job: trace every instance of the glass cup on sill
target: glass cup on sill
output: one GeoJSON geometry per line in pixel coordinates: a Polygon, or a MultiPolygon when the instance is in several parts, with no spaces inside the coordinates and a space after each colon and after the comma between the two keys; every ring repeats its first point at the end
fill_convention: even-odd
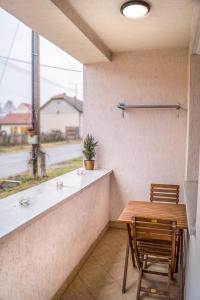
{"type": "Polygon", "coordinates": [[[57,188],[61,189],[62,187],[63,189],[64,184],[63,186],[63,181],[61,180],[57,180],[57,188]]]}
{"type": "Polygon", "coordinates": [[[77,175],[84,175],[85,173],[85,169],[84,168],[80,168],[78,169],[77,170],[77,175]]]}
{"type": "Polygon", "coordinates": [[[23,198],[19,200],[19,204],[21,207],[25,207],[29,206],[31,202],[30,203],[30,199],[26,198],[23,198]]]}

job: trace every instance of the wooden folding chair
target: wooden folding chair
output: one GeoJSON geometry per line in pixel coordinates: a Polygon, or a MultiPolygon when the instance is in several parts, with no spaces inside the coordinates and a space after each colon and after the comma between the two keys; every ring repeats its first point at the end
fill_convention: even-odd
{"type": "MultiPolygon", "coordinates": [[[[150,201],[153,202],[168,203],[173,204],[178,204],[179,202],[179,191],[180,187],[179,185],[169,184],[157,184],[153,183],[155,184],[151,184],[150,195],[150,201]]],[[[180,231],[177,232],[176,247],[176,274],[178,271],[179,258],[180,246],[180,240],[182,232],[180,231]]]]}
{"type": "Polygon", "coordinates": [[[150,201],[153,202],[172,203],[178,204],[179,200],[179,185],[167,184],[151,184],[150,197],[150,201]]]}
{"type": "MultiPolygon", "coordinates": [[[[150,201],[153,202],[168,203],[173,204],[178,204],[179,202],[179,185],[169,184],[151,184],[150,195],[150,201]]],[[[122,288],[122,293],[126,293],[126,285],[127,273],[128,265],[129,247],[128,249],[129,245],[127,242],[126,258],[125,256],[124,274],[122,288]]],[[[180,246],[180,240],[182,232],[181,231],[177,231],[176,244],[176,274],[178,271],[179,258],[180,246]]]]}
{"type": "Polygon", "coordinates": [[[176,241],[176,233],[177,229],[175,221],[171,221],[159,219],[154,219],[138,217],[133,217],[133,221],[132,225],[133,231],[133,239],[135,254],[136,259],[139,270],[139,276],[137,292],[136,300],[138,300],[140,296],[140,292],[144,292],[150,294],[155,294],[167,297],[167,299],[170,299],[170,287],[171,279],[173,279],[173,274],[175,271],[176,241]],[[153,274],[161,276],[168,276],[167,290],[158,289],[153,287],[149,288],[142,286],[142,278],[145,273],[153,274]],[[147,260],[153,264],[156,263],[162,263],[168,265],[168,273],[166,273],[150,270],[145,268],[145,264],[146,260],[147,260]]]}

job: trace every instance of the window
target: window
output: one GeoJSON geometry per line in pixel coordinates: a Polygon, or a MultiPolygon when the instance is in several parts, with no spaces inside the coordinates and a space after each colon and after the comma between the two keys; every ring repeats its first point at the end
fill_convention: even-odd
{"type": "MultiPolygon", "coordinates": [[[[33,134],[29,129],[32,125],[32,93],[31,50],[32,30],[13,16],[2,9],[0,9],[0,70],[0,146],[5,148],[6,155],[13,155],[13,147],[19,151],[23,151],[27,154],[22,161],[16,162],[11,159],[6,162],[3,153],[0,157],[0,178],[12,176],[18,173],[26,172],[28,168],[27,160],[30,156],[31,145],[28,145],[28,135],[33,134]]],[[[65,100],[69,97],[69,103],[73,104],[74,96],[82,100],[83,89],[82,91],[82,64],[44,38],[40,36],[40,105],[40,121],[42,149],[46,152],[50,141],[52,147],[71,147],[68,144],[68,138],[65,134],[65,130],[68,125],[67,121],[72,122],[78,118],[67,118],[67,112],[61,108],[62,101],[58,96],[51,106],[51,97],[59,95],[65,100]]],[[[47,159],[50,164],[60,163],[69,159],[81,156],[81,144],[76,142],[75,151],[75,157],[71,153],[67,156],[65,149],[61,149],[58,155],[48,153],[47,159]]],[[[75,168],[81,166],[81,158],[76,164],[75,168]]],[[[0,188],[0,198],[7,196],[3,193],[0,188]]],[[[17,179],[21,182],[21,177],[17,179]]]]}

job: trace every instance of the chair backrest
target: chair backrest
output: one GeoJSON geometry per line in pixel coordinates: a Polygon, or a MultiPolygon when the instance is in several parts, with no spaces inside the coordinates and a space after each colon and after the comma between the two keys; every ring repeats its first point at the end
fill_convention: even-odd
{"type": "Polygon", "coordinates": [[[174,203],[178,204],[179,200],[179,185],[167,184],[151,184],[150,199],[151,202],[174,203]]]}
{"type": "Polygon", "coordinates": [[[140,217],[133,217],[132,221],[133,229],[133,240],[137,263],[140,264],[140,258],[139,260],[140,255],[144,255],[144,250],[146,255],[162,256],[164,257],[168,256],[171,261],[172,266],[173,270],[175,266],[176,240],[177,230],[176,221],[172,221],[161,219],[155,219],[140,217]],[[163,245],[163,241],[166,242],[163,245]]]}

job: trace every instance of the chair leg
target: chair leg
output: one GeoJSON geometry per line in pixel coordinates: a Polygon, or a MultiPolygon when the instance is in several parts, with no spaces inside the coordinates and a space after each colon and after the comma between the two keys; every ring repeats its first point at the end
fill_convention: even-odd
{"type": "Polygon", "coordinates": [[[148,265],[147,266],[148,255],[145,255],[144,258],[144,267],[143,265],[144,269],[147,269],[148,265]]]}
{"type": "Polygon", "coordinates": [[[141,284],[143,271],[141,267],[139,271],[138,285],[137,289],[136,300],[139,300],[140,296],[141,284]]]}
{"type": "Polygon", "coordinates": [[[126,285],[127,273],[128,267],[129,251],[129,240],[127,240],[126,254],[125,258],[124,271],[123,281],[122,290],[123,295],[126,291],[126,285]]]}
{"type": "Polygon", "coordinates": [[[175,273],[178,273],[179,262],[180,250],[180,243],[181,235],[180,237],[181,233],[179,231],[179,235],[177,249],[177,253],[176,262],[175,273]]]}
{"type": "Polygon", "coordinates": [[[171,267],[169,264],[168,271],[168,282],[167,286],[168,294],[168,300],[170,300],[170,291],[171,279],[173,276],[171,268],[171,267]]]}

